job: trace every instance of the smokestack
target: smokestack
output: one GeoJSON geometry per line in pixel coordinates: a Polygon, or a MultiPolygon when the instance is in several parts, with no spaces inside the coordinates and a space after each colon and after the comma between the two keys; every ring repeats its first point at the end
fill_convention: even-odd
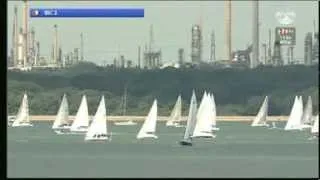
{"type": "Polygon", "coordinates": [[[269,29],[269,33],[268,48],[268,64],[272,64],[272,55],[271,48],[272,50],[271,43],[271,29],[269,29]]]}
{"type": "Polygon", "coordinates": [[[54,64],[58,66],[59,65],[58,58],[58,50],[59,52],[58,45],[58,33],[57,26],[55,23],[54,28],[54,51],[53,56],[54,64]]]}
{"type": "Polygon", "coordinates": [[[250,68],[254,68],[258,65],[259,59],[259,3],[258,1],[254,1],[252,2],[253,8],[253,23],[252,21],[253,28],[252,37],[253,45],[252,58],[250,64],[250,68]]]}
{"type": "Polygon", "coordinates": [[[19,30],[18,42],[17,47],[17,59],[18,65],[19,67],[23,67],[24,66],[23,62],[24,64],[24,37],[23,30],[21,27],[19,30]]]}
{"type": "Polygon", "coordinates": [[[231,61],[232,59],[231,55],[232,47],[232,15],[231,11],[232,9],[231,5],[231,0],[227,0],[226,2],[225,0],[225,24],[226,40],[225,44],[226,48],[226,56],[227,60],[231,61]]]}
{"type": "Polygon", "coordinates": [[[150,35],[149,39],[150,37],[149,48],[149,52],[152,52],[153,51],[154,41],[153,26],[151,23],[150,30],[150,35]]]}
{"type": "MultiPolygon", "coordinates": [[[[31,28],[30,37],[30,47],[31,45],[29,52],[30,50],[31,59],[29,59],[34,61],[35,59],[35,31],[33,27],[31,28]]],[[[34,64],[34,62],[29,62],[32,64],[34,64]]]]}
{"type": "Polygon", "coordinates": [[[211,63],[212,62],[216,60],[215,53],[215,35],[214,31],[212,31],[211,38],[211,44],[210,59],[211,63]]]}
{"type": "Polygon", "coordinates": [[[38,40],[36,43],[36,49],[35,60],[34,65],[38,65],[39,64],[38,60],[39,62],[40,56],[40,44],[38,40]]]}
{"type": "Polygon", "coordinates": [[[141,66],[141,46],[138,46],[138,67],[140,70],[141,66]]]}
{"type": "Polygon", "coordinates": [[[81,61],[84,61],[84,46],[83,37],[83,33],[80,34],[81,48],[81,61]]]}
{"type": "Polygon", "coordinates": [[[24,67],[27,66],[28,60],[28,1],[26,0],[24,0],[24,11],[23,15],[24,23],[23,21],[24,33],[23,31],[24,35],[24,50],[23,65],[24,67]]]}
{"type": "Polygon", "coordinates": [[[184,49],[182,48],[181,47],[178,51],[178,57],[179,61],[178,61],[181,66],[184,62],[184,49]]]}
{"type": "Polygon", "coordinates": [[[13,51],[13,57],[12,62],[13,60],[13,66],[16,66],[18,63],[18,44],[19,39],[18,24],[18,14],[17,16],[18,9],[16,5],[14,8],[14,14],[13,31],[13,41],[12,39],[13,43],[12,45],[13,51]]]}

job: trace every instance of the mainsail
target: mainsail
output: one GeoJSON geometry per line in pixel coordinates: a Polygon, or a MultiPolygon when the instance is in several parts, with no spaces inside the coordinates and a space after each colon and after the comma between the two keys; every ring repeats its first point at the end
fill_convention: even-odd
{"type": "Polygon", "coordinates": [[[302,129],[301,125],[302,111],[302,103],[300,99],[300,96],[299,99],[296,95],[295,99],[289,118],[286,125],[284,129],[287,130],[294,130],[298,129],[300,130],[302,129]]]}
{"type": "Polygon", "coordinates": [[[176,122],[177,123],[180,122],[182,118],[181,115],[182,104],[181,95],[179,95],[177,99],[176,103],[172,111],[168,121],[167,120],[166,126],[174,126],[176,122]]]}
{"type": "Polygon", "coordinates": [[[266,124],[267,118],[266,120],[268,113],[268,96],[266,96],[262,105],[261,106],[260,110],[259,111],[251,125],[252,126],[265,126],[266,124]]]}
{"type": "Polygon", "coordinates": [[[61,127],[66,126],[70,123],[68,123],[69,119],[68,121],[69,111],[68,103],[67,101],[66,94],[64,94],[62,100],[58,113],[52,127],[52,129],[57,129],[61,127]]]}
{"type": "Polygon", "coordinates": [[[197,101],[196,98],[195,93],[193,90],[192,96],[190,102],[189,112],[187,122],[185,133],[183,139],[186,140],[190,139],[190,137],[192,134],[193,133],[196,122],[197,105],[197,101]]]}
{"type": "Polygon", "coordinates": [[[313,108],[312,107],[312,101],[311,96],[308,96],[307,104],[306,105],[303,113],[302,120],[302,124],[311,124],[313,120],[311,119],[313,118],[312,115],[313,108]]]}
{"type": "Polygon", "coordinates": [[[22,124],[26,125],[27,124],[31,125],[30,119],[29,116],[29,111],[28,98],[26,93],[25,92],[19,109],[19,110],[15,120],[14,121],[12,125],[13,127],[17,126],[21,126],[22,124]]]}
{"type": "Polygon", "coordinates": [[[89,118],[87,102],[86,97],[87,96],[83,95],[80,106],[77,113],[75,118],[71,126],[70,130],[72,131],[76,131],[80,129],[81,128],[87,128],[89,125],[89,118]]]}
{"type": "Polygon", "coordinates": [[[105,101],[104,96],[102,96],[97,110],[92,122],[88,129],[87,134],[86,132],[85,140],[104,140],[108,139],[107,134],[107,127],[106,116],[106,112],[105,101]]]}
{"type": "Polygon", "coordinates": [[[155,99],[152,106],[144,123],[141,128],[137,136],[138,139],[149,137],[157,138],[158,137],[154,134],[156,130],[157,112],[157,100],[155,99]]]}

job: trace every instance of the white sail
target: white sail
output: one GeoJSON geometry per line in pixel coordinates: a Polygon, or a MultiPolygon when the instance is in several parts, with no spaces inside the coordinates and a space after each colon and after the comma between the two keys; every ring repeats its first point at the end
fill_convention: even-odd
{"type": "Polygon", "coordinates": [[[314,118],[314,123],[311,129],[311,133],[316,134],[320,133],[319,132],[319,115],[316,115],[314,118]]]}
{"type": "Polygon", "coordinates": [[[268,96],[266,96],[260,109],[254,120],[251,125],[252,126],[267,126],[266,120],[267,122],[268,108],[268,96]]]}
{"type": "Polygon", "coordinates": [[[301,127],[302,109],[303,108],[301,104],[300,97],[299,99],[296,95],[295,100],[293,106],[290,113],[289,118],[286,125],[284,129],[287,130],[295,130],[299,129],[299,130],[303,129],[301,127]]]}
{"type": "Polygon", "coordinates": [[[52,129],[57,129],[61,128],[68,127],[69,122],[67,121],[69,121],[68,116],[69,118],[69,109],[67,100],[66,95],[67,94],[64,94],[62,100],[61,104],[58,111],[56,118],[53,124],[52,129]]]}
{"type": "Polygon", "coordinates": [[[214,96],[213,94],[210,94],[212,106],[213,111],[212,109],[212,130],[217,130],[221,129],[217,127],[217,122],[216,124],[217,120],[217,112],[216,105],[215,101],[214,96]]]}
{"type": "Polygon", "coordinates": [[[16,116],[16,118],[12,124],[12,127],[25,126],[33,126],[30,121],[29,112],[29,107],[27,94],[25,93],[22,100],[18,113],[16,116]]]}
{"type": "Polygon", "coordinates": [[[105,101],[104,96],[102,96],[97,110],[92,122],[88,129],[87,134],[86,132],[85,140],[106,140],[108,139],[107,132],[106,112],[105,101]]]}
{"type": "Polygon", "coordinates": [[[197,101],[196,98],[195,93],[193,90],[192,96],[190,102],[189,112],[187,122],[185,133],[183,139],[185,140],[189,140],[194,130],[194,129],[196,122],[197,105],[197,101]]]}
{"type": "Polygon", "coordinates": [[[147,138],[148,137],[156,138],[158,137],[154,134],[156,130],[157,112],[157,100],[155,99],[151,108],[146,119],[139,132],[137,135],[137,139],[147,138]]]}
{"type": "Polygon", "coordinates": [[[182,116],[181,118],[181,114],[182,104],[181,95],[179,95],[177,99],[176,103],[172,111],[168,121],[167,120],[166,126],[177,126],[180,121],[181,123],[182,116]]]}
{"type": "Polygon", "coordinates": [[[197,115],[197,120],[192,137],[214,137],[214,135],[212,133],[212,118],[209,117],[212,115],[212,107],[208,94],[205,92],[203,96],[202,101],[198,110],[197,115]]]}
{"type": "Polygon", "coordinates": [[[86,132],[89,125],[89,118],[87,102],[86,97],[87,96],[83,95],[80,106],[77,113],[75,118],[71,126],[70,130],[76,132],[86,132]]]}
{"type": "Polygon", "coordinates": [[[308,96],[307,104],[306,105],[303,113],[302,120],[302,124],[311,124],[313,120],[311,119],[313,118],[312,115],[312,110],[313,112],[312,105],[312,101],[311,96],[308,96]]]}

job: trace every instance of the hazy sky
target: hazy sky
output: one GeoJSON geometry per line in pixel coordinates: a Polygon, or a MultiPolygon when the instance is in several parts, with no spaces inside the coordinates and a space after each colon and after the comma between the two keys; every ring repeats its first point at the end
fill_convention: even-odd
{"type": "MultiPolygon", "coordinates": [[[[224,1],[207,1],[203,2],[197,1],[192,2],[190,1],[147,1],[122,1],[118,2],[112,1],[51,1],[47,2],[41,1],[31,1],[29,7],[99,7],[118,6],[141,7],[145,8],[145,17],[133,19],[99,18],[95,19],[83,18],[74,19],[68,18],[40,18],[30,19],[30,27],[33,26],[36,32],[36,37],[40,42],[41,55],[49,57],[53,41],[53,25],[57,23],[60,43],[64,53],[71,51],[75,47],[80,47],[80,33],[84,32],[84,54],[86,59],[100,64],[106,59],[108,63],[112,62],[113,57],[117,56],[118,52],[125,55],[126,59],[130,59],[137,63],[137,50],[138,45],[144,46],[149,40],[149,28],[153,23],[154,31],[155,47],[161,48],[164,62],[173,61],[177,61],[178,57],[178,48],[185,48],[186,61],[190,61],[191,39],[191,27],[202,19],[203,33],[203,59],[209,59],[210,53],[210,33],[214,29],[216,36],[216,58],[222,58],[225,56],[224,43],[224,1]]],[[[295,53],[295,57],[299,58],[303,58],[303,44],[305,33],[313,31],[313,19],[316,18],[316,27],[318,27],[318,5],[317,1],[260,1],[260,42],[268,40],[268,28],[272,28],[272,39],[274,36],[274,28],[279,25],[274,15],[278,11],[290,10],[296,13],[295,23],[297,34],[295,53]]],[[[232,49],[243,49],[251,42],[252,38],[252,6],[250,1],[233,1],[232,14],[233,21],[232,28],[232,49]]],[[[19,26],[21,26],[22,2],[8,1],[8,47],[11,47],[13,15],[13,9],[14,5],[18,5],[19,26]]]]}

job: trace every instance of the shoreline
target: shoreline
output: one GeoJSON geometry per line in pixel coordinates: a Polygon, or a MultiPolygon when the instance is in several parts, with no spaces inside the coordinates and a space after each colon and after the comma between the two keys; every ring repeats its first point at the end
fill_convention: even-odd
{"type": "MultiPolygon", "coordinates": [[[[217,116],[217,121],[224,121],[229,122],[227,121],[233,122],[231,121],[240,122],[251,122],[256,117],[254,116],[217,116]]],[[[135,121],[144,121],[146,117],[147,116],[107,116],[107,120],[110,121],[126,121],[130,120],[135,121]]],[[[54,121],[56,116],[54,115],[33,115],[35,116],[30,116],[30,120],[33,121],[54,121]]],[[[268,116],[267,119],[267,121],[287,121],[287,120],[289,116],[268,116]]],[[[169,118],[169,116],[158,116],[158,121],[167,121],[169,118]]],[[[69,116],[69,120],[72,121],[74,120],[75,116],[69,116]]],[[[186,121],[187,117],[188,116],[183,116],[182,119],[182,121],[186,121]]],[[[90,119],[94,118],[92,117],[94,116],[90,116],[90,119]]]]}

